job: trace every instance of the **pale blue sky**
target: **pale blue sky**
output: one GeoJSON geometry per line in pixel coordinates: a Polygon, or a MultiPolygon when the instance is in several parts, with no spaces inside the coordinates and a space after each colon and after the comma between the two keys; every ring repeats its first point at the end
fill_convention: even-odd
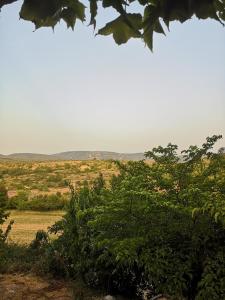
{"type": "MultiPolygon", "coordinates": [[[[94,37],[93,29],[77,22],[74,33],[62,23],[55,28],[55,33],[50,29],[40,29],[33,33],[34,26],[30,23],[18,19],[19,4],[5,6],[0,14],[0,36],[1,40],[0,59],[0,153],[27,152],[53,153],[70,150],[105,150],[123,152],[134,152],[145,151],[156,145],[172,142],[177,144],[182,148],[203,142],[206,136],[214,134],[225,134],[225,29],[218,22],[191,20],[182,25],[178,23],[173,24],[167,36],[155,35],[153,55],[140,40],[132,40],[123,46],[117,46],[111,37],[94,37]]],[[[102,13],[98,23],[103,25],[106,17],[102,13]]],[[[218,146],[225,145],[224,139],[218,146]]]]}

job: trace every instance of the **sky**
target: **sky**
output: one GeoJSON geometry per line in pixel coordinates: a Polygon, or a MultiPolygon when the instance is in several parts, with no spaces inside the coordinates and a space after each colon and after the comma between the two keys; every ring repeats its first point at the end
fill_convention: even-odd
{"type": "MultiPolygon", "coordinates": [[[[154,50],[152,54],[141,40],[133,39],[123,46],[117,46],[111,36],[107,37],[95,36],[92,28],[77,21],[74,31],[68,30],[63,22],[56,26],[54,32],[48,28],[42,28],[34,32],[34,24],[19,19],[18,14],[21,2],[3,7],[0,16],[0,154],[6,154],[20,152],[53,153],[75,150],[98,150],[124,152],[143,152],[159,145],[165,145],[170,142],[177,144],[181,150],[193,145],[203,143],[206,137],[215,134],[223,134],[225,139],[225,27],[213,20],[201,21],[194,19],[183,24],[177,23],[172,24],[166,36],[155,34],[154,39],[154,50]]],[[[99,27],[112,20],[113,14],[104,10],[100,12],[98,23],[99,27]]],[[[217,148],[225,145],[224,139],[217,144],[217,148]]]]}

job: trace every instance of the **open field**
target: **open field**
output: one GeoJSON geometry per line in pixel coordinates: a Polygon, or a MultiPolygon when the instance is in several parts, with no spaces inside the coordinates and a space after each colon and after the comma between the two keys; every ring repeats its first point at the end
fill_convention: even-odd
{"type": "Polygon", "coordinates": [[[92,182],[101,172],[108,183],[112,175],[118,172],[115,164],[110,161],[93,160],[81,161],[26,161],[4,160],[0,160],[0,179],[6,187],[8,192],[10,215],[3,228],[5,229],[10,220],[15,220],[9,236],[9,241],[25,244],[29,243],[35,236],[36,230],[45,230],[62,216],[64,212],[62,211],[63,207],[57,208],[56,202],[66,203],[69,199],[70,193],[69,189],[65,181],[72,183],[75,187],[79,187],[84,181],[92,182]],[[39,210],[51,210],[49,211],[37,211],[42,207],[37,205],[39,201],[46,203],[48,199],[44,198],[37,198],[40,196],[52,196],[57,196],[52,199],[53,205],[49,208],[39,210]],[[36,206],[37,207],[27,208],[27,203],[36,200],[36,206]],[[12,203],[19,203],[18,207],[12,206],[12,203]]]}
{"type": "Polygon", "coordinates": [[[47,230],[47,228],[53,224],[63,216],[64,212],[62,211],[41,212],[25,211],[19,211],[13,210],[15,211],[10,211],[10,215],[7,221],[3,226],[4,230],[6,228],[10,220],[15,220],[8,238],[12,242],[16,242],[22,244],[28,244],[34,239],[35,235],[38,230],[47,230]]]}

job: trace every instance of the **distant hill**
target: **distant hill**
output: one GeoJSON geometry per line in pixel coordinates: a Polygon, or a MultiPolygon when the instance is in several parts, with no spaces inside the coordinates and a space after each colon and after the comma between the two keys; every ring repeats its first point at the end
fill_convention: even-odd
{"type": "Polygon", "coordinates": [[[120,160],[139,160],[144,159],[144,153],[122,153],[103,151],[66,151],[68,152],[64,152],[53,154],[47,155],[47,154],[25,153],[15,153],[7,155],[4,155],[0,154],[0,159],[22,160],[29,161],[36,161],[57,160],[94,160],[92,159],[105,160],[111,159],[120,160]]]}

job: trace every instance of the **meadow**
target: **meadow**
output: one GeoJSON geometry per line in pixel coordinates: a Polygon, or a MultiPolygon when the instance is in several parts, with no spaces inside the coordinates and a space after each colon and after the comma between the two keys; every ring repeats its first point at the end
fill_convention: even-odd
{"type": "Polygon", "coordinates": [[[61,218],[64,213],[65,207],[70,198],[70,191],[67,183],[73,184],[77,188],[85,182],[90,183],[97,177],[100,172],[108,182],[112,175],[117,173],[116,166],[110,161],[91,160],[87,161],[36,161],[34,162],[28,161],[0,160],[0,177],[7,189],[8,193],[8,207],[10,215],[3,227],[4,230],[12,219],[14,223],[8,239],[9,242],[15,242],[21,244],[29,244],[35,237],[37,230],[45,230],[61,218]]]}
{"type": "Polygon", "coordinates": [[[14,242],[20,244],[29,244],[35,237],[37,230],[46,230],[63,216],[65,212],[63,211],[38,212],[36,211],[24,211],[12,210],[8,219],[3,225],[3,229],[6,229],[8,224],[9,224],[10,220],[14,220],[14,223],[10,232],[8,239],[9,242],[14,242]]]}

